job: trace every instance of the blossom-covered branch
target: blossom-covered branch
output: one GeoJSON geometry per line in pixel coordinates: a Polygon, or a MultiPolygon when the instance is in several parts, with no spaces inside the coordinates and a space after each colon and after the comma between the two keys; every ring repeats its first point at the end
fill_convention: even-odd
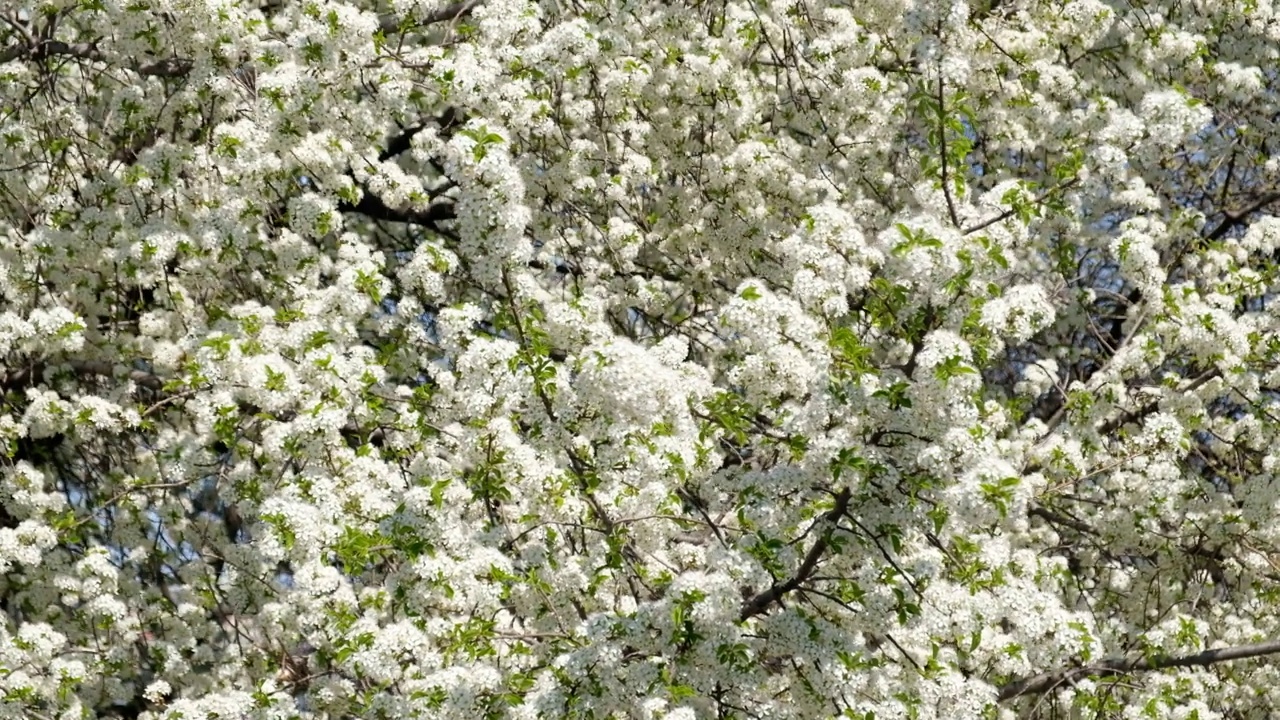
{"type": "Polygon", "coordinates": [[[1055,717],[1265,717],[1275,705],[1274,670],[1259,659],[1280,635],[1280,530],[1274,521],[1280,462],[1280,289],[1274,3],[1069,0],[971,3],[807,0],[801,3],[501,0],[439,2],[102,0],[0,10],[0,668],[4,707],[17,717],[290,720],[320,717],[743,719],[1055,717]]]}

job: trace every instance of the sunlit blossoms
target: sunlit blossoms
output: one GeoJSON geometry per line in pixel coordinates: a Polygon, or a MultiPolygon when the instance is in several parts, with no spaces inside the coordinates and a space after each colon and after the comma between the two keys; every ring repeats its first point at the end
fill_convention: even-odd
{"type": "Polygon", "coordinates": [[[1280,12],[1270,1],[1007,0],[729,1],[338,0],[17,2],[0,14],[0,719],[244,720],[382,718],[642,719],[1269,718],[1280,701],[1280,319],[1280,219],[1276,51],[1280,12]]]}

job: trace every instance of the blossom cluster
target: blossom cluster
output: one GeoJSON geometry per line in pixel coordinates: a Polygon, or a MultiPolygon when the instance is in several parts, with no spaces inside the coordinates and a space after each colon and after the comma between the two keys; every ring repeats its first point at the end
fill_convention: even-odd
{"type": "Polygon", "coordinates": [[[1269,717],[1280,696],[1269,641],[1280,635],[1279,451],[1280,329],[1273,307],[1280,282],[1274,52],[1280,7],[1271,2],[729,0],[718,5],[650,0],[272,1],[101,0],[0,12],[0,719],[19,718],[805,718],[1269,717]]]}

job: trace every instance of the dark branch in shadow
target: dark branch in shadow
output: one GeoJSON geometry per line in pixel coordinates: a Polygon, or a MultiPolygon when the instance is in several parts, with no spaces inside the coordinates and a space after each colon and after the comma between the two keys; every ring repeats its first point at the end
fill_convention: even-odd
{"type": "Polygon", "coordinates": [[[785,582],[777,584],[747,600],[740,611],[740,621],[765,613],[772,604],[798,588],[811,577],[817,566],[829,547],[831,534],[835,529],[835,523],[847,512],[852,493],[845,487],[836,495],[835,506],[822,516],[822,521],[829,526],[812,546],[794,575],[785,582]]]}

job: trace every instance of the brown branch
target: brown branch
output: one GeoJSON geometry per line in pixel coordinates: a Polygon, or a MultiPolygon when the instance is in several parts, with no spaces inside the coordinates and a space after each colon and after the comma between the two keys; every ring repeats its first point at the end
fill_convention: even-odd
{"type": "Polygon", "coordinates": [[[948,171],[948,164],[946,138],[947,128],[946,124],[944,82],[940,75],[938,82],[939,143],[941,167],[941,181],[950,221],[955,229],[961,227],[949,184],[948,171]]]}
{"type": "MultiPolygon", "coordinates": [[[[1018,211],[1011,209],[981,221],[972,226],[965,228],[960,232],[965,235],[972,234],[1011,217],[1018,211]]],[[[1078,183],[1078,178],[1074,177],[1058,185],[1043,192],[1032,200],[1032,205],[1042,205],[1052,194],[1070,188],[1078,183]]]]}
{"type": "Polygon", "coordinates": [[[1262,196],[1243,208],[1235,211],[1223,211],[1224,218],[1216,227],[1205,236],[1206,240],[1211,241],[1220,239],[1235,227],[1245,224],[1248,216],[1269,204],[1280,201],[1280,192],[1274,191],[1262,196]]]}
{"type": "MultiPolygon", "coordinates": [[[[14,390],[40,380],[48,365],[44,363],[37,363],[26,367],[15,369],[0,377],[0,390],[14,390]]],[[[66,363],[77,375],[112,377],[115,372],[115,366],[105,361],[94,361],[74,360],[66,363]]],[[[128,378],[140,386],[152,390],[161,390],[165,382],[160,377],[145,371],[135,369],[128,371],[128,378]]]]}
{"type": "Polygon", "coordinates": [[[483,0],[464,0],[433,12],[424,20],[424,24],[433,24],[443,22],[449,22],[470,14],[476,8],[481,4],[483,0]]]}
{"type": "Polygon", "coordinates": [[[1028,515],[1040,518],[1050,523],[1070,528],[1084,534],[1096,535],[1096,531],[1089,525],[1066,515],[1038,504],[1034,504],[1028,510],[1028,515]]]}
{"type": "Polygon", "coordinates": [[[1064,668],[1005,684],[999,688],[998,700],[1003,701],[1027,695],[1039,695],[1082,677],[1125,674],[1183,667],[1205,667],[1218,663],[1264,656],[1280,653],[1280,640],[1272,640],[1267,642],[1208,650],[1185,656],[1117,657],[1105,659],[1096,664],[1078,667],[1064,668]]]}
{"type": "Polygon", "coordinates": [[[378,162],[384,162],[398,156],[411,148],[413,138],[422,131],[430,127],[438,130],[440,136],[444,138],[452,137],[457,128],[461,127],[467,120],[466,114],[455,106],[449,106],[438,116],[403,129],[399,134],[389,139],[386,148],[379,153],[378,162]]]}
{"type": "MultiPolygon", "coordinates": [[[[41,60],[57,56],[75,58],[91,62],[111,63],[95,42],[71,43],[44,38],[30,43],[14,45],[0,50],[0,64],[19,59],[41,60]]],[[[464,0],[433,12],[421,20],[403,28],[400,17],[385,14],[380,20],[380,29],[387,34],[398,32],[402,29],[420,28],[444,22],[452,22],[468,15],[482,4],[483,0],[464,0]]],[[[124,66],[143,76],[160,77],[179,77],[188,74],[194,66],[194,62],[188,58],[173,57],[164,59],[139,62],[124,66]]]]}
{"type": "Polygon", "coordinates": [[[560,275],[569,275],[575,277],[581,277],[583,273],[578,267],[570,262],[564,261],[557,261],[549,262],[538,259],[534,259],[527,262],[529,268],[540,270],[546,270],[551,269],[560,275]]]}
{"type": "MultiPolygon", "coordinates": [[[[73,44],[54,40],[43,40],[31,45],[16,45],[0,50],[0,63],[22,59],[41,60],[53,57],[70,57],[92,62],[109,62],[95,43],[77,43],[73,44]]],[[[132,70],[142,76],[167,77],[177,77],[185,75],[191,70],[194,64],[191,60],[183,58],[168,58],[127,66],[132,70]]]]}
{"type": "Polygon", "coordinates": [[[772,603],[779,600],[788,593],[797,589],[811,576],[830,545],[830,536],[836,522],[847,512],[852,493],[845,487],[836,495],[835,506],[822,516],[822,521],[830,525],[812,546],[794,575],[783,583],[777,584],[747,600],[740,611],[739,620],[745,620],[764,613],[772,603]]]}
{"type": "Polygon", "coordinates": [[[464,0],[439,9],[431,13],[420,21],[412,21],[408,24],[404,23],[400,17],[392,14],[383,15],[380,19],[380,29],[385,33],[390,33],[420,28],[443,22],[450,22],[468,15],[484,1],[482,0],[464,0]]]}
{"type": "MultiPolygon", "coordinates": [[[[1144,418],[1159,409],[1159,400],[1153,400],[1135,409],[1123,412],[1113,419],[1102,424],[1098,430],[1099,434],[1105,436],[1110,435],[1126,425],[1144,418]]],[[[1183,387],[1179,389],[1179,393],[1190,393],[1196,390],[1212,379],[1219,375],[1219,371],[1215,368],[1211,368],[1192,379],[1183,387]]]]}
{"type": "Polygon", "coordinates": [[[1110,436],[1124,426],[1144,418],[1159,409],[1159,401],[1151,401],[1133,410],[1123,412],[1116,417],[1102,424],[1098,429],[1098,435],[1103,436],[1110,436]]]}
{"type": "MultiPolygon", "coordinates": [[[[15,391],[40,383],[49,363],[34,363],[26,367],[16,369],[0,376],[0,391],[15,391]]],[[[139,386],[160,394],[161,402],[170,402],[183,399],[192,394],[191,390],[170,393],[164,391],[165,379],[153,373],[134,369],[128,372],[127,378],[139,386]]],[[[110,378],[115,376],[117,365],[104,361],[72,360],[64,364],[79,376],[110,378]]],[[[362,436],[363,430],[355,421],[349,421],[339,430],[343,435],[362,436]]],[[[370,431],[366,439],[371,442],[380,442],[386,435],[385,428],[377,427],[370,431]]],[[[260,412],[258,408],[242,403],[240,409],[247,416],[256,416],[260,412]]],[[[273,418],[280,422],[289,422],[297,416],[292,412],[284,412],[273,418]]]]}
{"type": "Polygon", "coordinates": [[[439,221],[454,219],[457,215],[452,201],[442,201],[431,204],[426,210],[402,209],[392,208],[379,198],[366,192],[357,203],[341,202],[338,207],[339,211],[361,214],[372,219],[416,224],[434,229],[439,221]]]}

